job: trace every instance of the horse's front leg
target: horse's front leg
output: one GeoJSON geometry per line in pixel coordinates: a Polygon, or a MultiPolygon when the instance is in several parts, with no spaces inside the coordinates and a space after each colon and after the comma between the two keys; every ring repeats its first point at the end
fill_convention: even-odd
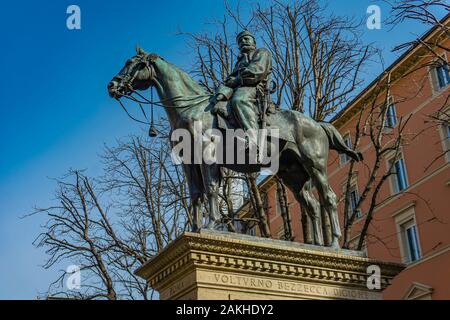
{"type": "Polygon", "coordinates": [[[220,178],[220,168],[217,164],[207,165],[206,164],[203,166],[204,178],[204,183],[206,190],[206,194],[208,199],[209,209],[209,221],[207,227],[209,229],[214,229],[221,221],[221,217],[219,211],[219,202],[218,202],[220,178]]]}
{"type": "Polygon", "coordinates": [[[190,196],[192,213],[192,217],[188,219],[191,224],[191,228],[192,232],[198,232],[203,226],[203,200],[204,196],[202,188],[203,181],[202,180],[200,167],[196,167],[195,165],[185,164],[183,167],[186,177],[188,183],[190,196]]]}
{"type": "Polygon", "coordinates": [[[200,193],[199,195],[192,197],[192,211],[193,215],[192,220],[192,232],[198,232],[203,226],[203,201],[202,196],[200,193]]]}

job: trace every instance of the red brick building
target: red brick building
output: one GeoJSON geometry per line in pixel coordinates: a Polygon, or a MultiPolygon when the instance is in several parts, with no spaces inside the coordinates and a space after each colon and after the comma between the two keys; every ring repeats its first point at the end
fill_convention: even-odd
{"type": "MultiPolygon", "coordinates": [[[[407,267],[384,293],[384,299],[450,299],[450,153],[445,153],[450,147],[450,127],[444,123],[431,125],[429,115],[433,115],[444,106],[449,110],[450,77],[448,64],[442,63],[422,45],[418,44],[406,52],[370,85],[366,88],[331,121],[349,143],[354,140],[357,117],[362,107],[363,117],[367,117],[366,105],[369,97],[383,102],[387,92],[377,93],[377,86],[386,74],[391,74],[388,116],[389,126],[394,130],[401,120],[410,118],[405,133],[411,137],[395,157],[386,152],[379,172],[385,172],[392,162],[395,172],[382,186],[367,236],[364,249],[370,258],[406,263],[407,267]],[[436,61],[435,66],[419,67],[431,61],[436,61]]],[[[338,212],[343,226],[344,197],[350,161],[331,150],[328,171],[329,179],[338,199],[338,212]]],[[[367,136],[362,136],[357,149],[364,154],[364,163],[355,163],[355,175],[351,182],[351,205],[357,198],[369,179],[367,167],[372,165],[375,157],[373,144],[367,136]]],[[[267,208],[273,238],[283,238],[284,230],[278,202],[277,184],[274,178],[263,180],[259,187],[267,194],[267,208]]],[[[302,242],[301,208],[290,193],[288,197],[294,240],[302,242]]],[[[441,47],[450,48],[450,40],[442,35],[442,30],[434,27],[421,38],[426,42],[439,40],[440,45],[434,49],[446,62],[450,57],[441,47]]],[[[351,232],[352,245],[358,241],[361,228],[365,221],[368,205],[367,200],[361,207],[351,232]]],[[[443,21],[448,27],[450,20],[449,15],[443,21]]],[[[242,208],[242,212],[249,208],[248,204],[242,208]]]]}

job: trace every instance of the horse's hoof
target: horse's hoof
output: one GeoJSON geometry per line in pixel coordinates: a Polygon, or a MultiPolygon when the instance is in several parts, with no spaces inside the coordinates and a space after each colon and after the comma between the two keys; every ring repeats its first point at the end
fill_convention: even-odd
{"type": "Polygon", "coordinates": [[[215,221],[210,221],[207,226],[206,228],[210,230],[216,230],[220,224],[222,222],[219,220],[215,221]]]}
{"type": "Polygon", "coordinates": [[[336,249],[341,249],[340,245],[338,240],[333,240],[331,246],[331,248],[336,249]]]}

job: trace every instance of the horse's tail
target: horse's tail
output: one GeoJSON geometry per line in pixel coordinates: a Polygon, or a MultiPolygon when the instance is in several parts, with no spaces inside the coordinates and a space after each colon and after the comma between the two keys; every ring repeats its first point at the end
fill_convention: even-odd
{"type": "Polygon", "coordinates": [[[345,143],[341,135],[338,131],[332,124],[324,122],[319,122],[320,125],[326,133],[330,145],[330,149],[335,150],[340,153],[344,153],[353,159],[357,161],[363,161],[363,156],[361,152],[357,152],[349,148],[345,143]]]}

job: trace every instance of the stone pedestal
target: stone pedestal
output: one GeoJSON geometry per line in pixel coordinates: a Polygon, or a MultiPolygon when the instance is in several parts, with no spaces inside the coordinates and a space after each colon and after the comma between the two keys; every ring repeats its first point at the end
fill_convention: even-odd
{"type": "Polygon", "coordinates": [[[283,241],[266,239],[224,232],[210,231],[202,231],[198,233],[185,233],[167,247],[157,256],[149,261],[136,271],[137,275],[147,280],[152,287],[159,292],[161,300],[189,300],[222,299],[228,300],[291,299],[381,299],[381,291],[389,285],[391,280],[405,267],[401,264],[387,263],[366,258],[361,252],[346,250],[339,250],[283,241]],[[367,268],[371,265],[378,265],[381,271],[381,290],[368,290],[367,285],[368,273],[367,268]]]}

